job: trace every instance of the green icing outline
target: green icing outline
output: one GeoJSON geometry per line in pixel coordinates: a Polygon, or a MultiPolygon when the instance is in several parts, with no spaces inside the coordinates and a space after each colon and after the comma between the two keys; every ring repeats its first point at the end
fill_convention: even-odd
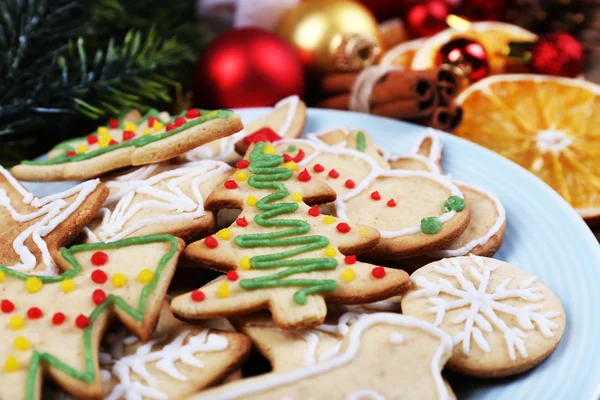
{"type": "Polygon", "coordinates": [[[318,235],[302,236],[310,231],[310,225],[305,221],[294,219],[272,219],[282,214],[292,213],[298,210],[299,206],[296,202],[271,204],[283,199],[289,195],[287,187],[282,183],[276,181],[288,180],[293,176],[293,172],[287,168],[278,168],[284,161],[283,156],[272,154],[263,154],[265,142],[258,142],[250,155],[250,163],[249,170],[253,175],[247,180],[250,186],[257,189],[272,189],[276,191],[264,197],[257,202],[256,206],[261,212],[254,217],[255,224],[265,227],[288,227],[292,228],[261,234],[244,234],[236,236],[234,240],[237,245],[244,248],[304,245],[303,247],[272,254],[255,256],[250,259],[251,267],[257,269],[271,269],[285,267],[289,268],[271,275],[255,278],[240,280],[240,287],[247,290],[262,288],[297,286],[307,287],[295,292],[293,297],[295,302],[300,305],[306,305],[306,296],[320,292],[330,292],[336,289],[338,284],[335,280],[327,279],[282,279],[294,274],[337,269],[338,261],[334,258],[310,258],[290,260],[285,259],[305,252],[327,247],[330,243],[328,238],[318,235]],[[297,237],[285,237],[292,235],[297,237]]]}
{"type": "Polygon", "coordinates": [[[81,371],[69,366],[50,353],[39,353],[36,349],[32,354],[27,375],[26,394],[26,399],[34,400],[35,379],[42,362],[46,362],[76,379],[89,383],[95,380],[95,371],[92,350],[92,340],[91,333],[94,322],[108,306],[113,304],[120,308],[141,324],[146,305],[148,295],[156,289],[160,276],[169,260],[176,254],[178,247],[178,241],[174,236],[166,234],[157,234],[131,238],[109,243],[98,243],[75,245],[68,249],[63,247],[60,251],[63,257],[72,265],[73,269],[68,270],[59,276],[43,276],[31,275],[15,271],[0,264],[0,270],[6,274],[19,279],[25,280],[30,277],[37,277],[44,283],[56,283],[61,282],[65,279],[70,279],[82,272],[84,270],[74,257],[77,252],[104,249],[112,249],[142,244],[162,242],[171,242],[171,249],[161,257],[159,264],[154,273],[153,279],[144,286],[141,293],[137,310],[130,306],[119,296],[109,294],[104,302],[96,307],[89,316],[90,324],[84,330],[84,345],[85,371],[81,371]]]}
{"type": "Polygon", "coordinates": [[[366,141],[365,134],[361,131],[360,130],[357,134],[356,141],[357,139],[357,145],[356,147],[358,151],[363,152],[365,151],[366,147],[366,141]]]}

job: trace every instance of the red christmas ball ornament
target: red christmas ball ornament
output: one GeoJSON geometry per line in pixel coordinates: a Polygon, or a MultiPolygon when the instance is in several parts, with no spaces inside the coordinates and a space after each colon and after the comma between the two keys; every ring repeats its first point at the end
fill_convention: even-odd
{"type": "Polygon", "coordinates": [[[197,106],[208,108],[224,108],[270,106],[282,98],[292,95],[302,95],[305,87],[303,68],[293,48],[281,38],[266,30],[255,28],[242,28],[229,31],[219,36],[206,48],[197,61],[194,88],[194,101],[197,106]]]}
{"type": "Polygon", "coordinates": [[[534,72],[541,74],[569,77],[574,77],[582,73],[584,66],[584,50],[582,45],[575,37],[563,32],[556,32],[542,36],[534,46],[531,51],[531,66],[534,72]]]}
{"type": "Polygon", "coordinates": [[[447,3],[441,0],[431,0],[431,1],[421,4],[416,5],[407,12],[405,19],[408,32],[414,37],[424,37],[433,35],[448,27],[446,21],[450,11],[447,3]]]}
{"type": "Polygon", "coordinates": [[[472,82],[479,80],[485,77],[489,74],[490,70],[487,54],[485,50],[481,44],[475,40],[464,38],[455,38],[442,46],[438,52],[435,62],[437,66],[446,65],[455,67],[462,71],[472,82]]]}
{"type": "Polygon", "coordinates": [[[497,21],[502,17],[503,13],[508,7],[508,0],[462,0],[461,7],[462,15],[471,21],[497,21]]]}

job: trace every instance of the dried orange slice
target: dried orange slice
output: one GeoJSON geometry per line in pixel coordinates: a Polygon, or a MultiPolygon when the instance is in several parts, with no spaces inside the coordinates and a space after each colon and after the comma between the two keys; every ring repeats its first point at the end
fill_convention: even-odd
{"type": "Polygon", "coordinates": [[[414,55],[411,65],[411,69],[427,69],[435,67],[435,58],[440,48],[451,40],[457,38],[466,38],[476,40],[483,46],[486,51],[491,74],[497,74],[507,72],[505,67],[507,59],[508,43],[514,41],[527,41],[532,42],[537,40],[537,35],[529,31],[515,25],[498,22],[476,22],[470,24],[463,30],[452,28],[447,29],[427,39],[418,49],[414,55]]]}
{"type": "Polygon", "coordinates": [[[545,181],[576,209],[587,222],[600,222],[600,86],[583,80],[528,74],[509,74],[488,77],[471,86],[458,96],[457,103],[463,107],[463,119],[455,134],[494,150],[529,170],[545,181]]]}
{"type": "Polygon", "coordinates": [[[410,69],[414,56],[417,51],[428,39],[416,39],[402,43],[388,50],[382,58],[380,62],[381,65],[394,65],[402,67],[406,69],[410,69]]]}

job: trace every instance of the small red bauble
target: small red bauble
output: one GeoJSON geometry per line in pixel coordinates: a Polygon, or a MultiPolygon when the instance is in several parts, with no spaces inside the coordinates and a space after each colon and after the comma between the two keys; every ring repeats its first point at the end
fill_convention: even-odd
{"type": "Polygon", "coordinates": [[[237,272],[235,271],[228,271],[226,275],[228,280],[230,281],[234,281],[238,280],[239,276],[237,272]]]}
{"type": "Polygon", "coordinates": [[[188,118],[196,118],[202,115],[198,109],[190,109],[186,111],[185,117],[188,118]]]}
{"type": "Polygon", "coordinates": [[[408,32],[414,37],[424,37],[433,35],[448,27],[447,26],[446,20],[449,14],[449,10],[447,4],[441,0],[430,0],[414,6],[408,11],[405,19],[408,32]]]}
{"type": "Polygon", "coordinates": [[[356,255],[347,255],[344,260],[346,264],[350,264],[349,265],[357,263],[356,262],[356,255]]]}
{"type": "Polygon", "coordinates": [[[173,124],[170,123],[166,125],[166,129],[165,129],[167,132],[172,130],[176,128],[177,127],[173,124]]]}
{"type": "Polygon", "coordinates": [[[462,70],[469,79],[474,82],[483,78],[489,75],[490,70],[487,53],[482,45],[478,42],[474,40],[465,38],[457,38],[451,40],[442,46],[438,51],[435,61],[437,66],[446,65],[454,66],[462,70]]]}
{"type": "Polygon", "coordinates": [[[298,175],[298,180],[302,182],[306,182],[310,181],[311,177],[309,173],[306,168],[299,174],[298,175]]]}
{"type": "Polygon", "coordinates": [[[245,169],[250,166],[250,162],[247,160],[241,159],[243,160],[239,160],[236,164],[236,167],[239,169],[245,169]]]}
{"type": "Polygon", "coordinates": [[[248,223],[245,217],[241,217],[243,218],[239,218],[236,220],[236,224],[241,227],[245,227],[249,224],[248,223]]]}
{"type": "Polygon", "coordinates": [[[64,314],[60,312],[58,312],[53,315],[52,320],[53,325],[60,325],[64,322],[66,318],[64,314]]]}
{"type": "Polygon", "coordinates": [[[395,207],[397,204],[394,199],[390,199],[387,203],[387,206],[390,207],[395,207]]]}
{"type": "Polygon", "coordinates": [[[334,179],[337,179],[339,177],[339,173],[334,169],[333,169],[329,171],[328,176],[334,179]]]}
{"type": "Polygon", "coordinates": [[[381,279],[381,278],[385,277],[386,273],[384,268],[380,266],[378,267],[373,268],[371,272],[373,277],[377,279],[381,279]]]}
{"type": "Polygon", "coordinates": [[[111,129],[115,129],[119,128],[119,121],[115,119],[110,119],[109,122],[109,126],[111,129]]]}
{"type": "Polygon", "coordinates": [[[228,180],[224,182],[224,186],[228,189],[234,189],[238,188],[238,187],[237,183],[233,180],[228,180]]]}
{"type": "Polygon", "coordinates": [[[177,116],[174,121],[174,125],[177,127],[179,127],[185,124],[186,122],[185,118],[177,116]]]}
{"type": "Polygon", "coordinates": [[[381,196],[379,192],[377,191],[375,191],[370,194],[371,199],[377,201],[381,199],[381,196]]]}
{"type": "Polygon", "coordinates": [[[355,187],[355,183],[352,179],[348,179],[345,183],[345,187],[351,189],[355,187]]]}
{"type": "Polygon", "coordinates": [[[191,297],[193,301],[198,302],[204,301],[206,297],[205,295],[202,291],[198,290],[195,290],[191,292],[191,297]]]}
{"type": "Polygon", "coordinates": [[[13,303],[10,301],[5,299],[0,302],[0,310],[5,313],[9,313],[13,311],[14,311],[15,308],[14,303],[13,303]]]}
{"type": "Polygon", "coordinates": [[[314,217],[316,217],[320,215],[320,211],[318,207],[319,206],[315,206],[317,205],[313,206],[309,209],[308,214],[314,217]]]}
{"type": "Polygon", "coordinates": [[[342,223],[344,222],[340,223],[336,226],[337,231],[341,233],[348,233],[351,229],[351,227],[346,223],[342,223]]]}
{"type": "Polygon", "coordinates": [[[572,36],[563,32],[556,32],[542,36],[534,46],[531,52],[532,59],[531,64],[532,68],[536,73],[550,75],[568,77],[575,77],[583,72],[584,65],[584,49],[580,42],[572,36]]]}
{"type": "Polygon", "coordinates": [[[87,143],[91,145],[97,143],[99,139],[98,138],[96,135],[88,135],[86,138],[87,143]]]}
{"type": "Polygon", "coordinates": [[[28,309],[27,313],[27,317],[30,319],[38,319],[42,317],[43,315],[43,313],[41,309],[37,307],[32,307],[28,309]]]}
{"type": "Polygon", "coordinates": [[[112,139],[111,139],[109,143],[110,147],[111,146],[118,144],[118,142],[116,140],[112,139]]]}
{"type": "Polygon", "coordinates": [[[324,171],[324,167],[323,166],[319,164],[315,164],[313,168],[313,171],[317,173],[323,172],[324,171]]]}
{"type": "Polygon", "coordinates": [[[92,272],[91,277],[92,281],[95,283],[100,284],[104,284],[107,280],[107,276],[105,272],[99,269],[97,269],[92,272]]]}
{"type": "Polygon", "coordinates": [[[105,265],[108,261],[108,255],[102,251],[98,251],[93,254],[91,258],[91,261],[94,266],[101,266],[105,265]]]}
{"type": "Polygon", "coordinates": [[[66,154],[66,156],[71,157],[75,156],[77,153],[74,151],[67,151],[66,154]]]}
{"type": "Polygon", "coordinates": [[[84,329],[89,326],[90,321],[89,318],[81,314],[79,315],[78,315],[75,321],[76,326],[81,329],[84,329]]]}
{"type": "Polygon", "coordinates": [[[100,289],[96,289],[92,294],[92,300],[94,304],[99,305],[105,301],[107,296],[106,295],[104,291],[100,289]]]}
{"type": "Polygon", "coordinates": [[[123,141],[127,141],[132,139],[135,137],[135,133],[132,131],[125,130],[127,131],[123,131],[122,135],[122,139],[123,141]]]}
{"type": "Polygon", "coordinates": [[[285,163],[289,162],[293,160],[292,156],[288,154],[283,154],[284,161],[285,163]]]}
{"type": "Polygon", "coordinates": [[[209,236],[204,239],[205,246],[206,245],[208,248],[213,249],[217,247],[218,247],[218,242],[213,236],[209,236]]]}

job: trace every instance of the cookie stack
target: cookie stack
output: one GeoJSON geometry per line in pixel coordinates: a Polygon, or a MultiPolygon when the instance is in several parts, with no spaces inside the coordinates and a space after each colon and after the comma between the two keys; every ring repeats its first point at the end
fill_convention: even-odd
{"type": "Polygon", "coordinates": [[[0,398],[215,399],[448,399],[456,397],[441,374],[445,366],[466,375],[485,377],[502,377],[526,371],[546,359],[558,344],[567,320],[560,301],[545,285],[515,266],[490,258],[502,244],[506,222],[505,210],[495,195],[481,187],[452,180],[442,172],[442,145],[434,130],[425,131],[409,154],[391,154],[376,145],[365,130],[334,129],[300,138],[306,119],[306,107],[296,96],[280,101],[268,115],[243,125],[234,112],[191,109],[174,118],[163,112],[129,113],[86,137],[59,144],[43,161],[26,161],[9,172],[0,168],[0,231],[5,245],[0,255],[0,323],[3,327],[0,349],[0,398]],[[16,179],[43,181],[87,179],[65,192],[39,198],[28,192],[16,179]],[[253,345],[271,363],[272,371],[250,377],[255,357],[246,362],[253,345]]]}

